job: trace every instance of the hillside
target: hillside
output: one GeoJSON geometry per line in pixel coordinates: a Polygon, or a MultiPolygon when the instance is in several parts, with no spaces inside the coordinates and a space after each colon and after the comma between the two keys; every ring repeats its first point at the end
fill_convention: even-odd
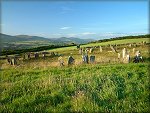
{"type": "Polygon", "coordinates": [[[66,37],[62,37],[54,40],[59,41],[66,43],[70,43],[81,44],[87,43],[93,41],[93,39],[81,39],[73,37],[68,38],[66,37]]]}
{"type": "MultiPolygon", "coordinates": [[[[9,65],[4,55],[0,60],[1,70],[1,96],[0,100],[1,106],[0,112],[41,112],[60,113],[79,112],[88,112],[86,113],[105,112],[149,112],[149,74],[148,72],[150,59],[149,54],[149,42],[144,45],[138,43],[141,42],[141,39],[125,39],[121,40],[115,40],[115,42],[122,41],[123,45],[120,44],[116,49],[122,55],[119,60],[116,52],[112,52],[108,44],[114,41],[107,42],[103,42],[103,50],[104,51],[100,52],[99,48],[94,48],[93,52],[88,54],[89,56],[94,55],[95,57],[95,62],[86,64],[82,62],[82,56],[79,51],[76,47],[77,46],[59,48],[55,49],[52,49],[45,51],[50,53],[53,52],[60,54],[55,56],[51,56],[51,54],[47,54],[44,59],[40,51],[39,54],[39,58],[35,59],[34,54],[31,54],[31,59],[23,59],[23,54],[18,54],[18,65],[9,65]],[[123,47],[124,49],[125,47],[130,54],[130,63],[123,63],[122,52],[123,47]],[[141,51],[143,62],[137,63],[133,63],[134,56],[137,50],[141,51]],[[71,66],[67,66],[68,58],[71,54],[75,60],[75,63],[71,66]],[[62,55],[64,64],[61,68],[58,61],[59,55],[62,55]],[[133,45],[130,47],[125,44],[132,40],[136,41],[137,46],[133,45]],[[133,48],[135,48],[135,52],[133,52],[133,48]]],[[[89,44],[85,45],[80,46],[82,47],[89,47],[89,44]]],[[[91,43],[90,47],[95,47],[94,42],[93,46],[91,43]]],[[[7,55],[12,57],[15,55],[7,55]]]]}
{"type": "Polygon", "coordinates": [[[147,34],[145,35],[132,36],[125,36],[112,38],[99,40],[91,42],[89,43],[96,43],[105,42],[118,40],[129,39],[137,39],[146,38],[150,38],[150,34],[147,34]]]}

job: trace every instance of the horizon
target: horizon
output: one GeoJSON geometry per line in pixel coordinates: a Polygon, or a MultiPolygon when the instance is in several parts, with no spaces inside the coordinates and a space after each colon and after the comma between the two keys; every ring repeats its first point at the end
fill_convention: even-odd
{"type": "Polygon", "coordinates": [[[50,1],[22,1],[24,2],[18,1],[2,1],[1,29],[1,33],[14,36],[15,35],[21,35],[38,36],[48,38],[72,37],[84,39],[91,39],[98,40],[126,36],[133,36],[149,34],[148,13],[148,0],[144,1],[109,1],[103,2],[105,1],[83,1],[85,2],[77,1],[56,1],[58,2],[50,1]]]}
{"type": "MultiPolygon", "coordinates": [[[[150,35],[149,33],[147,34],[143,34],[133,35],[119,36],[106,38],[98,39],[86,38],[72,37],[65,37],[61,36],[63,37],[53,38],[49,38],[47,39],[53,39],[66,38],[72,38],[85,39],[92,39],[94,41],[102,40],[107,39],[117,38],[129,36],[139,36],[146,35],[150,35]]],[[[0,34],[12,36],[28,36],[35,37],[48,38],[47,37],[35,35],[28,35],[27,34],[25,35],[23,34],[13,35],[1,33],[0,34]]]]}

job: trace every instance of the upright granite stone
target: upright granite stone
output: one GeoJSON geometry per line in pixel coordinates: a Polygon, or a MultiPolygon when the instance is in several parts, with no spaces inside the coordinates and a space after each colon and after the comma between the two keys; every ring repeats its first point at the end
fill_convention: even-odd
{"type": "Polygon", "coordinates": [[[99,48],[100,52],[102,52],[103,51],[101,45],[99,48]]]}
{"type": "Polygon", "coordinates": [[[90,53],[94,52],[93,51],[93,48],[90,48],[89,54],[90,53]]]}
{"type": "Polygon", "coordinates": [[[37,51],[35,54],[35,59],[39,58],[39,53],[37,51]]]}
{"type": "Polygon", "coordinates": [[[75,61],[73,57],[71,56],[69,56],[68,59],[68,65],[70,65],[74,64],[74,60],[75,61]]]}
{"type": "Polygon", "coordinates": [[[52,57],[56,55],[55,54],[54,52],[51,52],[51,55],[52,57]]]}
{"type": "Polygon", "coordinates": [[[31,58],[31,53],[29,53],[31,52],[27,53],[28,60],[29,59],[31,58]]]}
{"type": "Polygon", "coordinates": [[[121,57],[120,53],[116,53],[118,54],[118,60],[119,62],[121,57]]]}
{"type": "Polygon", "coordinates": [[[135,52],[135,48],[132,49],[133,55],[135,52]]]}
{"type": "Polygon", "coordinates": [[[130,55],[128,54],[126,54],[125,59],[124,57],[123,63],[129,63],[130,61],[130,55]]]}
{"type": "Polygon", "coordinates": [[[79,54],[81,54],[82,56],[83,51],[81,47],[79,50],[79,54]]]}
{"type": "Polygon", "coordinates": [[[96,56],[92,55],[90,57],[90,62],[93,63],[95,62],[95,57],[96,56]]]}
{"type": "Polygon", "coordinates": [[[87,54],[86,54],[82,56],[83,63],[89,63],[89,59],[87,54]]]}
{"type": "Polygon", "coordinates": [[[6,55],[6,57],[8,64],[11,64],[11,58],[10,57],[6,55]]]}
{"type": "Polygon", "coordinates": [[[124,59],[126,55],[126,49],[125,47],[122,51],[122,58],[124,59]]]}
{"type": "Polygon", "coordinates": [[[111,45],[110,46],[111,50],[114,52],[116,52],[115,48],[111,45]]]}
{"type": "Polygon", "coordinates": [[[60,66],[64,66],[64,64],[63,57],[61,55],[58,59],[58,61],[60,66]]]}

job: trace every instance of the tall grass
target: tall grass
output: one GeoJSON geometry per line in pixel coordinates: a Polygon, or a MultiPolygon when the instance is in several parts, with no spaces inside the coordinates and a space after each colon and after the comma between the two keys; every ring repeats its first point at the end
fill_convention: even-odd
{"type": "MultiPolygon", "coordinates": [[[[135,50],[140,50],[144,60],[144,62],[135,64],[134,63],[124,64],[116,61],[117,57],[117,53],[109,52],[110,48],[105,46],[102,53],[99,52],[99,48],[95,48],[93,53],[88,55],[96,55],[96,63],[91,64],[81,64],[82,58],[75,46],[73,47],[61,48],[50,51],[58,51],[63,56],[65,63],[65,67],[59,67],[58,60],[58,56],[35,59],[27,60],[23,61],[21,58],[18,66],[9,66],[6,60],[0,60],[1,67],[0,72],[1,73],[0,78],[0,90],[1,96],[0,101],[1,105],[0,108],[0,112],[53,112],[57,113],[62,112],[86,112],[90,113],[97,112],[149,112],[149,104],[150,99],[149,90],[149,75],[148,71],[149,67],[149,60],[150,62],[148,47],[150,46],[148,45],[135,47],[135,50]],[[72,55],[75,59],[75,65],[71,66],[67,66],[67,60],[70,53],[74,53],[72,55]],[[109,59],[112,61],[108,63],[109,59]]],[[[132,60],[135,54],[131,52],[133,47],[126,47],[130,53],[132,60]]],[[[120,54],[124,46],[121,46],[117,50],[120,54]]]]}
{"type": "Polygon", "coordinates": [[[53,68],[55,67],[40,68],[30,69],[19,67],[15,69],[12,66],[8,69],[3,69],[1,72],[1,100],[0,98],[1,105],[0,112],[57,112],[55,113],[62,112],[148,112],[149,108],[149,84],[148,63],[130,64],[106,65],[98,65],[100,64],[92,65],[86,65],[67,67],[61,67],[53,68]]]}

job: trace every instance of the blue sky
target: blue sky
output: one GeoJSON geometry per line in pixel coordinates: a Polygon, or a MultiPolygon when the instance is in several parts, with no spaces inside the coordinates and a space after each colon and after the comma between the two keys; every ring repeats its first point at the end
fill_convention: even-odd
{"type": "Polygon", "coordinates": [[[148,23],[149,19],[148,10],[148,0],[142,1],[106,1],[108,2],[102,1],[83,1],[85,2],[77,1],[79,2],[71,1],[70,2],[64,1],[34,1],[8,1],[2,2],[1,21],[1,32],[5,34],[14,35],[21,35],[19,34],[42,36],[48,38],[58,38],[63,36],[68,37],[91,38],[95,39],[99,39],[115,37],[120,36],[133,35],[148,34],[149,29],[148,23]]]}

